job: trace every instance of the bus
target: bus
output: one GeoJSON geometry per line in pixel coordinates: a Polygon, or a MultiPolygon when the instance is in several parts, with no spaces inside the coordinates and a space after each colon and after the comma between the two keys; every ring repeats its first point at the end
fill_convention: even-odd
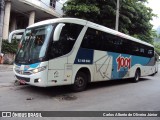
{"type": "Polygon", "coordinates": [[[82,91],[86,88],[87,84],[91,82],[95,82],[111,80],[119,80],[123,79],[132,78],[131,80],[135,82],[139,81],[140,77],[151,75],[157,72],[156,67],[156,62],[154,51],[154,47],[150,44],[140,40],[108,28],[86,20],[74,18],[57,18],[39,22],[27,27],[20,41],[18,51],[15,58],[15,61],[13,70],[17,79],[21,82],[26,83],[30,85],[42,87],[56,86],[67,85],[71,85],[72,89],[76,91],[82,91]]]}

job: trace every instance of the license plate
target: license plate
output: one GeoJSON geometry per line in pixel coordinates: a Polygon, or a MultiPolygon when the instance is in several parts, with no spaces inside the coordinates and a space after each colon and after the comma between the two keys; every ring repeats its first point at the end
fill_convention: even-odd
{"type": "Polygon", "coordinates": [[[20,84],[26,84],[26,81],[24,80],[19,80],[20,84]]]}

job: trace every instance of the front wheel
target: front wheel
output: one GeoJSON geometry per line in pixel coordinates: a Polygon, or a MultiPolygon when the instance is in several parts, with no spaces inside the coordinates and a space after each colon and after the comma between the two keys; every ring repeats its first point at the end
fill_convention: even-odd
{"type": "Polygon", "coordinates": [[[140,77],[140,70],[136,70],[135,75],[134,79],[133,77],[133,82],[135,82],[135,83],[139,81],[140,77]]]}
{"type": "Polygon", "coordinates": [[[85,89],[87,85],[87,79],[86,75],[82,72],[78,72],[75,78],[74,83],[72,86],[72,89],[77,92],[83,91],[85,89]]]}

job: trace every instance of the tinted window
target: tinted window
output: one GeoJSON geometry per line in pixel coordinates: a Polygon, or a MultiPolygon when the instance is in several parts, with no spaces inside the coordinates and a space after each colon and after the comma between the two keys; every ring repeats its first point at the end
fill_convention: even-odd
{"type": "Polygon", "coordinates": [[[73,46],[81,31],[83,27],[83,26],[75,24],[65,23],[64,22],[64,26],[62,28],[59,39],[58,41],[51,42],[50,48],[49,50],[50,58],[53,58],[58,57],[64,55],[68,53],[72,50],[73,46]]]}
{"type": "Polygon", "coordinates": [[[97,47],[96,42],[98,45],[99,41],[97,33],[98,34],[97,32],[96,34],[96,30],[90,29],[88,29],[87,32],[84,37],[82,42],[81,47],[91,49],[97,49],[97,47]]]}
{"type": "Polygon", "coordinates": [[[46,49],[49,43],[49,39],[53,28],[54,28],[54,24],[53,26],[51,25],[46,25],[44,26],[40,26],[32,28],[27,29],[24,34],[22,38],[22,40],[20,44],[20,47],[16,56],[16,58],[15,62],[18,63],[22,63],[29,64],[34,63],[40,61],[42,61],[45,57],[46,53],[46,49]]]}
{"type": "Polygon", "coordinates": [[[92,49],[105,51],[120,52],[122,51],[122,39],[117,39],[117,36],[100,31],[89,28],[88,29],[85,35],[81,45],[82,48],[92,49]]]}
{"type": "Polygon", "coordinates": [[[108,51],[120,53],[129,54],[139,56],[149,57],[153,57],[154,53],[154,49],[151,47],[135,42],[121,37],[104,32],[90,28],[89,27],[85,35],[81,45],[82,48],[92,49],[104,51],[108,51]]]}

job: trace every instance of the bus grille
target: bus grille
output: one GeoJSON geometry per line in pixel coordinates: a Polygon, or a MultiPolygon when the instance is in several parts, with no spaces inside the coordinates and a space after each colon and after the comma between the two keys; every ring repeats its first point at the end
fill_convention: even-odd
{"type": "Polygon", "coordinates": [[[29,75],[33,74],[29,71],[16,70],[15,70],[18,74],[29,75]]]}
{"type": "Polygon", "coordinates": [[[30,82],[30,78],[26,78],[15,75],[17,76],[15,77],[19,80],[23,80],[27,82],[30,82]]]}

